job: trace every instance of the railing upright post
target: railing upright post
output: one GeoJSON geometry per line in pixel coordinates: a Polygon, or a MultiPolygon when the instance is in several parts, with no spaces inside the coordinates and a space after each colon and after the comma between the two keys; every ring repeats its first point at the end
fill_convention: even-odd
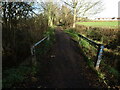
{"type": "Polygon", "coordinates": [[[98,50],[97,59],[95,65],[95,69],[98,70],[99,68],[100,63],[102,59],[103,49],[104,49],[104,45],[100,45],[98,50]]]}
{"type": "Polygon", "coordinates": [[[97,55],[94,65],[95,69],[98,70],[99,68],[100,63],[102,59],[102,57],[104,46],[103,44],[99,44],[86,37],[79,34],[78,35],[78,36],[88,41],[89,42],[91,43],[89,44],[94,44],[96,48],[96,45],[98,49],[97,54],[97,55]]]}
{"type": "Polygon", "coordinates": [[[33,45],[31,48],[32,59],[31,64],[34,66],[36,66],[36,61],[37,63],[36,59],[35,52],[35,47],[33,45]]]}

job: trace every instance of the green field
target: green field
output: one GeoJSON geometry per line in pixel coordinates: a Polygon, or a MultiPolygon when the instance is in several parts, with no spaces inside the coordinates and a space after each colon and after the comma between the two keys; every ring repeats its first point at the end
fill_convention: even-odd
{"type": "MultiPolygon", "coordinates": [[[[118,21],[102,21],[100,22],[78,22],[75,24],[79,24],[89,26],[97,27],[110,28],[118,28],[118,21]]],[[[120,23],[120,22],[119,21],[119,23],[120,23]]]]}

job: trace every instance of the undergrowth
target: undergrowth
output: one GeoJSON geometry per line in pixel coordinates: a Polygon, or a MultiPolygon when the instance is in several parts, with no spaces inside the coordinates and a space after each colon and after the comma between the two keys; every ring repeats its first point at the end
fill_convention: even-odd
{"type": "Polygon", "coordinates": [[[3,72],[2,89],[3,88],[8,88],[19,87],[20,84],[24,83],[28,80],[31,79],[27,77],[35,76],[35,75],[37,72],[37,68],[36,67],[24,66],[18,66],[20,67],[15,67],[7,70],[3,72]]]}
{"type": "Polygon", "coordinates": [[[26,87],[30,87],[28,86],[24,86],[29,84],[37,80],[36,75],[40,70],[40,68],[42,65],[42,63],[41,64],[40,60],[42,61],[42,57],[45,56],[50,49],[50,48],[55,40],[54,35],[54,28],[48,28],[47,32],[44,33],[44,37],[46,37],[47,35],[48,38],[35,48],[36,53],[35,51],[35,53],[37,61],[40,61],[38,62],[37,62],[37,66],[34,66],[30,64],[31,65],[24,65],[24,66],[22,65],[14,67],[9,69],[9,68],[5,70],[2,72],[3,76],[2,84],[2,88],[14,88],[14,87],[16,88],[21,87],[25,88],[26,87]]]}
{"type": "Polygon", "coordinates": [[[55,36],[54,32],[54,28],[48,28],[47,32],[44,33],[44,37],[46,37],[48,38],[36,47],[36,56],[39,61],[41,57],[45,55],[47,55],[45,54],[49,51],[55,40],[54,34],[55,36]]]}

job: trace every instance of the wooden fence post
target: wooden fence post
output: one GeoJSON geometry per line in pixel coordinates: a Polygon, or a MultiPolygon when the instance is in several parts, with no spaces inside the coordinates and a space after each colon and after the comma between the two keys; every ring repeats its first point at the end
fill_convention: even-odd
{"type": "Polygon", "coordinates": [[[98,51],[97,57],[95,65],[95,69],[98,70],[99,68],[100,63],[102,59],[103,49],[104,49],[104,45],[100,45],[98,51]]]}

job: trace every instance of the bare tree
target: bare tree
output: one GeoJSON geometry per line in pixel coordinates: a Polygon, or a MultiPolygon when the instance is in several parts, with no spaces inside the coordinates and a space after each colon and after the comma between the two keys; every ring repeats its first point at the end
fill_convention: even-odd
{"type": "Polygon", "coordinates": [[[96,1],[90,0],[68,0],[70,1],[66,0],[62,0],[62,2],[63,2],[70,7],[73,13],[73,28],[75,28],[76,18],[78,16],[83,16],[81,17],[85,16],[92,15],[99,13],[103,10],[103,6],[101,1],[99,0],[94,0],[96,1]]]}
{"type": "Polygon", "coordinates": [[[62,25],[67,26],[71,25],[73,23],[73,19],[72,14],[70,8],[69,8],[64,5],[62,5],[60,12],[60,16],[59,21],[62,25]]]}
{"type": "Polygon", "coordinates": [[[56,3],[55,5],[52,0],[48,2],[43,1],[45,2],[43,2],[42,0],[41,5],[44,11],[44,15],[47,17],[48,21],[48,26],[52,27],[55,20],[56,20],[57,16],[57,12],[58,8],[56,3]]]}

